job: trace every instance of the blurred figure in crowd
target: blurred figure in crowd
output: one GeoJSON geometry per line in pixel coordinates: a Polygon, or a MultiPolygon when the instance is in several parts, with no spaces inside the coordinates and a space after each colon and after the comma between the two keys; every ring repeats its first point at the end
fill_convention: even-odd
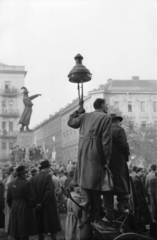
{"type": "Polygon", "coordinates": [[[38,240],[44,240],[44,234],[51,234],[51,240],[56,240],[57,238],[56,236],[57,232],[61,230],[61,227],[59,215],[57,207],[56,197],[55,196],[54,187],[50,173],[51,169],[50,168],[51,166],[48,160],[45,160],[41,162],[40,167],[40,172],[34,177],[31,180],[34,192],[37,205],[36,208],[36,218],[37,228],[38,240]]]}
{"type": "Polygon", "coordinates": [[[25,166],[21,166],[17,167],[16,172],[17,178],[9,183],[8,187],[7,196],[7,202],[10,209],[10,215],[9,222],[8,235],[12,237],[13,237],[14,240],[29,240],[29,236],[35,235],[35,220],[34,216],[33,207],[35,207],[35,201],[33,192],[31,187],[31,183],[30,182],[26,180],[26,171],[25,166]]]}
{"type": "Polygon", "coordinates": [[[136,175],[137,166],[133,166],[132,169],[132,173],[131,171],[130,175],[132,179],[133,180],[136,175]]]}
{"type": "MultiPolygon", "coordinates": [[[[136,171],[136,175],[133,181],[135,191],[138,202],[138,207],[139,205],[138,211],[141,218],[144,224],[145,225],[150,224],[152,221],[151,215],[149,209],[147,205],[145,191],[144,186],[142,181],[143,175],[143,168],[138,167],[136,171]]],[[[145,226],[144,229],[142,230],[145,230],[145,226]]]]}

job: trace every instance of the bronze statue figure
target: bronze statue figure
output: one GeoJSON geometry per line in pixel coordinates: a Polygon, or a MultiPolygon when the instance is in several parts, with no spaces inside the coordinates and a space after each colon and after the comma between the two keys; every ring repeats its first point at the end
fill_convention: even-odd
{"type": "Polygon", "coordinates": [[[28,93],[29,93],[27,89],[28,88],[23,87],[20,89],[23,89],[23,102],[25,106],[24,110],[20,119],[19,124],[21,124],[21,126],[20,131],[24,131],[24,127],[26,127],[26,131],[32,131],[29,128],[30,121],[32,113],[32,108],[33,104],[31,100],[35,99],[37,97],[42,95],[40,94],[38,94],[28,97],[28,93]]]}

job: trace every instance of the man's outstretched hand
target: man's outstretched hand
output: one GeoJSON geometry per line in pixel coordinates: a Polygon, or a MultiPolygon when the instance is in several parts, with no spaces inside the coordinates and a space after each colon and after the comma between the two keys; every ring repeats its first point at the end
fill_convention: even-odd
{"type": "Polygon", "coordinates": [[[84,110],[83,105],[84,101],[82,100],[79,101],[79,106],[80,106],[78,110],[79,115],[80,114],[85,113],[85,108],[84,110]]]}

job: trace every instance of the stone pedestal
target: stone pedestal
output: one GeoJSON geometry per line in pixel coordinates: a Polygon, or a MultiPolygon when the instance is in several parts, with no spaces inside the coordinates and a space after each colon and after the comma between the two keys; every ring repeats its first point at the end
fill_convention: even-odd
{"type": "Polygon", "coordinates": [[[22,131],[18,133],[16,145],[20,145],[18,146],[26,148],[28,146],[32,147],[33,143],[33,131],[22,131]]]}

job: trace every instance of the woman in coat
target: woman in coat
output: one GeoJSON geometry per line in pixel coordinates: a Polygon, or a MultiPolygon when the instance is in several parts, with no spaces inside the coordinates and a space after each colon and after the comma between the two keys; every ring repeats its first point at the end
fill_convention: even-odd
{"type": "Polygon", "coordinates": [[[35,235],[35,221],[33,207],[35,207],[35,203],[34,196],[31,186],[30,182],[26,180],[26,170],[24,166],[19,166],[16,170],[16,172],[17,178],[9,183],[8,187],[7,198],[7,202],[11,210],[10,213],[9,224],[8,235],[10,235],[15,240],[29,240],[29,236],[35,235]]]}
{"type": "MultiPolygon", "coordinates": [[[[79,210],[77,205],[70,199],[68,197],[67,202],[67,215],[65,225],[65,240],[80,240],[80,230],[79,226],[80,224],[79,220],[78,215],[79,210]]],[[[71,183],[70,185],[71,195],[74,200],[79,204],[81,201],[81,199],[80,188],[77,187],[72,190],[73,187],[71,183]]]]}

